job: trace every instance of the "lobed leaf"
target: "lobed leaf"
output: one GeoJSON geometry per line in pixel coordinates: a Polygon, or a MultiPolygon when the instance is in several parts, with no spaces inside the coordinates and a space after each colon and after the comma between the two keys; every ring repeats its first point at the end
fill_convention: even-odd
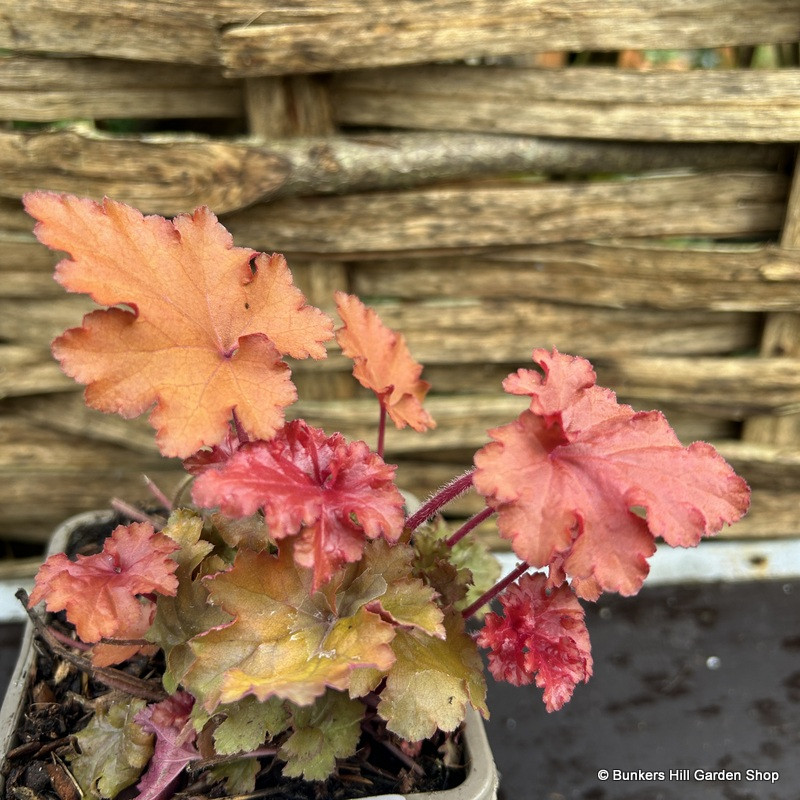
{"type": "Polygon", "coordinates": [[[71,772],[79,784],[84,795],[91,798],[114,798],[119,792],[135,783],[149,762],[154,752],[154,737],[135,721],[137,714],[145,708],[145,700],[110,693],[98,699],[95,704],[95,713],[85,728],[75,735],[80,751],[69,756],[71,772]]]}
{"type": "Polygon", "coordinates": [[[548,713],[561,708],[571,697],[576,683],[587,682],[592,673],[592,661],[588,631],[585,625],[583,608],[567,585],[548,590],[545,574],[525,574],[517,584],[511,584],[500,597],[504,615],[489,613],[477,640],[480,646],[489,648],[489,668],[496,680],[504,680],[516,685],[527,685],[535,680],[537,686],[544,689],[544,699],[548,713]]]}
{"type": "Polygon", "coordinates": [[[226,797],[246,796],[255,790],[256,780],[261,769],[261,764],[257,758],[245,758],[217,765],[208,770],[208,781],[212,784],[224,781],[226,797]]]}
{"type": "Polygon", "coordinates": [[[137,595],[155,592],[165,595],[174,595],[178,586],[174,573],[178,564],[170,557],[178,546],[166,536],[155,532],[150,523],[133,523],[127,526],[119,525],[106,540],[102,552],[91,556],[79,556],[71,562],[63,552],[52,556],[39,568],[29,603],[30,608],[45,599],[48,612],[66,610],[67,619],[75,626],[78,636],[85,642],[96,642],[105,637],[112,637],[120,631],[130,630],[141,620],[142,608],[137,595]]]}
{"type": "Polygon", "coordinates": [[[68,195],[34,191],[24,197],[26,211],[38,220],[34,233],[44,245],[71,254],[56,267],[56,279],[69,291],[89,294],[98,304],[113,307],[86,315],[80,328],[72,328],[53,342],[53,352],[67,374],[86,385],[86,404],[102,411],[133,418],[154,407],[150,417],[162,454],[184,457],[224,439],[233,412],[252,437],[270,438],[283,422],[283,409],[297,397],[281,355],[325,357],[324,342],[332,337],[332,323],[321,311],[306,305],[302,293],[294,286],[284,258],[233,246],[232,237],[205,206],[171,221],[158,216],[145,217],[129,206],[105,198],[102,204],[68,195]]]}
{"type": "Polygon", "coordinates": [[[329,690],[310,706],[294,707],[292,716],[293,732],[280,749],[279,756],[287,762],[282,773],[288,777],[302,777],[308,781],[321,781],[329,777],[335,770],[336,759],[349,757],[355,754],[361,733],[361,722],[364,716],[364,705],[340,692],[329,690]]]}
{"type": "Polygon", "coordinates": [[[512,423],[489,431],[492,441],[475,455],[474,486],[497,511],[500,534],[511,540],[515,553],[535,567],[550,567],[551,584],[558,585],[569,575],[579,596],[594,600],[603,590],[631,594],[637,593],[648,571],[647,559],[655,550],[654,537],[661,537],[672,546],[691,546],[744,515],[749,503],[749,488],[711,446],[700,442],[684,448],[660,412],[635,412],[628,406],[617,404],[612,392],[595,386],[590,364],[582,359],[537,349],[533,357],[545,370],[545,375],[521,370],[506,381],[506,389],[531,396],[531,406],[512,423]],[[646,521],[632,510],[638,506],[646,510],[646,521]]]}
{"type": "Polygon", "coordinates": [[[148,706],[137,714],[136,721],[146,730],[155,734],[155,749],[147,771],[137,786],[139,793],[136,800],[157,800],[169,796],[173,784],[188,764],[200,757],[195,744],[197,734],[190,720],[193,698],[184,692],[178,692],[160,703],[148,706]]]}
{"type": "Polygon", "coordinates": [[[349,616],[338,615],[331,609],[322,593],[311,593],[311,574],[295,564],[290,547],[284,546],[276,557],[265,552],[239,551],[232,568],[206,579],[211,601],[233,616],[233,621],[195,637],[190,644],[196,659],[184,679],[186,687],[212,712],[220,703],[230,703],[252,694],[261,701],[276,696],[303,705],[310,704],[328,688],[347,689],[352,671],[367,667],[388,668],[394,658],[389,644],[394,637],[394,627],[361,605],[349,616]]]}
{"type": "Polygon", "coordinates": [[[386,464],[362,442],[349,443],[339,434],[328,437],[320,430],[297,420],[286,425],[272,440],[255,442],[242,447],[221,467],[203,472],[196,480],[192,496],[197,504],[206,507],[219,506],[222,512],[232,517],[246,517],[263,508],[271,536],[277,540],[295,536],[294,553],[299,564],[314,569],[314,589],[326,582],[341,564],[356,561],[361,557],[365,540],[381,536],[395,542],[403,529],[403,498],[394,484],[395,467],[386,464]]]}
{"type": "Polygon", "coordinates": [[[386,327],[373,309],[366,307],[356,296],[337,291],[335,295],[338,312],[345,325],[336,332],[336,337],[344,355],[354,360],[353,374],[362,385],[375,393],[398,429],[408,425],[419,432],[435,428],[436,422],[421,405],[430,387],[428,383],[420,379],[422,366],[412,358],[403,336],[386,327]]]}
{"type": "Polygon", "coordinates": [[[482,662],[474,641],[465,631],[461,614],[453,613],[445,617],[446,639],[436,638],[417,630],[399,630],[392,646],[397,660],[387,674],[378,709],[380,716],[386,720],[388,729],[406,740],[417,741],[431,737],[437,730],[452,731],[464,720],[469,703],[488,717],[488,710],[485,703],[486,689],[482,662]]]}
{"type": "MultiPolygon", "coordinates": [[[[453,533],[441,517],[414,531],[414,547],[416,551],[415,572],[421,575],[442,597],[445,605],[452,605],[457,610],[462,611],[495,585],[500,576],[501,569],[499,561],[492,553],[484,541],[474,536],[466,536],[451,546],[446,545],[446,539],[453,533]]],[[[479,619],[483,611],[479,610],[475,616],[479,619]]]]}
{"type": "Polygon", "coordinates": [[[213,734],[215,750],[219,755],[228,755],[251,752],[261,746],[267,737],[273,738],[286,730],[290,723],[290,718],[282,699],[275,697],[262,701],[251,695],[236,702],[218,707],[218,712],[225,715],[225,719],[218,725],[213,734]]]}

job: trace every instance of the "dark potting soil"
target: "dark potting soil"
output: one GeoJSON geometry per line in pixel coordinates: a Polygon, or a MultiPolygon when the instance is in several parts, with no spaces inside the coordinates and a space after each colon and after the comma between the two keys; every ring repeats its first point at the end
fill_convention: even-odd
{"type": "Polygon", "coordinates": [[[594,660],[594,675],[587,684],[578,686],[571,702],[558,712],[547,715],[536,687],[517,688],[490,680],[488,705],[493,715],[486,727],[501,777],[501,800],[796,800],[800,797],[800,580],[644,588],[634,599],[609,596],[586,606],[594,660]]]}

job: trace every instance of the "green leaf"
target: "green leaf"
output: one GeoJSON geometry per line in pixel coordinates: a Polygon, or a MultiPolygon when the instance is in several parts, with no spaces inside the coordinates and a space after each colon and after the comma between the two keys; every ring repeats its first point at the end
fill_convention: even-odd
{"type": "MultiPolygon", "coordinates": [[[[474,536],[466,536],[452,547],[448,547],[445,541],[452,532],[444,521],[440,518],[415,532],[414,543],[417,553],[416,570],[440,593],[446,604],[451,604],[460,612],[494,585],[500,577],[501,569],[499,562],[484,542],[474,536]]],[[[479,616],[486,612],[482,610],[479,616]]]]}
{"type": "Polygon", "coordinates": [[[486,689],[482,662],[476,644],[466,632],[461,614],[454,612],[445,618],[446,640],[436,638],[417,630],[399,630],[393,644],[396,662],[388,672],[386,686],[382,693],[378,712],[387,722],[388,729],[409,741],[417,741],[433,736],[437,729],[452,731],[463,721],[469,703],[488,718],[488,710],[485,703],[486,689]]]}
{"type": "Polygon", "coordinates": [[[336,759],[350,757],[356,752],[361,732],[360,724],[364,714],[364,706],[359,702],[351,699],[344,693],[329,690],[312,705],[303,707],[295,706],[293,712],[293,733],[280,749],[279,756],[287,762],[282,774],[289,777],[302,777],[306,780],[324,780],[332,774],[336,765],[336,759]]]}
{"type": "Polygon", "coordinates": [[[272,738],[286,730],[289,722],[289,715],[282,700],[274,697],[264,701],[260,701],[251,695],[236,702],[219,707],[218,711],[226,715],[226,719],[217,727],[214,733],[215,751],[221,755],[230,755],[241,752],[245,753],[253,751],[263,744],[266,738],[272,738]]]}
{"type": "Polygon", "coordinates": [[[183,509],[174,511],[162,532],[179,544],[180,548],[171,556],[179,563],[176,573],[179,583],[177,594],[172,597],[158,596],[156,616],[145,638],[164,649],[167,667],[163,679],[164,688],[171,693],[176,691],[186,672],[194,661],[194,655],[187,642],[195,636],[213,627],[229,622],[231,617],[222,610],[208,603],[208,592],[196,572],[213,548],[211,543],[201,540],[203,521],[196,513],[183,509]]]}
{"type": "Polygon", "coordinates": [[[261,766],[257,758],[248,758],[222,764],[208,770],[211,780],[215,782],[220,781],[225,781],[226,787],[226,795],[230,796],[245,795],[255,791],[256,778],[261,766]]]}
{"type": "Polygon", "coordinates": [[[86,796],[93,798],[114,798],[120,791],[135,783],[149,762],[154,751],[152,734],[146,733],[134,719],[135,715],[146,707],[146,701],[117,694],[109,694],[97,700],[95,714],[87,726],[75,736],[81,752],[70,757],[72,773],[86,796]]]}

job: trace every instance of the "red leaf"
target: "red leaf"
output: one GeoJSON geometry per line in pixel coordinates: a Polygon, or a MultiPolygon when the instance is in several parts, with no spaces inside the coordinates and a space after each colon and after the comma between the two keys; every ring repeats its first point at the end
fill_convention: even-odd
{"type": "Polygon", "coordinates": [[[407,424],[419,432],[434,428],[436,423],[421,405],[431,385],[420,379],[422,366],[412,358],[403,336],[386,327],[374,310],[365,306],[357,297],[338,291],[335,296],[339,314],[345,324],[335,335],[345,356],[354,359],[353,374],[361,384],[375,393],[398,428],[404,428],[407,424]]]}
{"type": "Polygon", "coordinates": [[[219,506],[222,512],[232,517],[245,517],[263,508],[272,537],[279,539],[300,534],[293,549],[297,563],[314,570],[314,588],[318,588],[341,563],[356,561],[361,557],[365,538],[383,537],[396,542],[403,527],[403,499],[393,482],[395,467],[386,464],[362,442],[348,443],[339,433],[327,438],[322,431],[298,420],[290,423],[272,440],[255,442],[242,446],[221,468],[208,470],[199,476],[193,488],[193,498],[198,505],[206,507],[219,506]]]}
{"type": "Polygon", "coordinates": [[[545,376],[524,369],[506,379],[506,390],[531,396],[531,407],[510,424],[490,431],[493,441],[476,454],[474,486],[498,512],[500,534],[511,540],[515,553],[536,567],[550,566],[550,582],[557,586],[568,574],[578,595],[593,600],[604,590],[635,594],[649,571],[646,560],[655,550],[653,537],[661,537],[672,546],[695,546],[702,536],[712,534],[743,516],[749,504],[749,488],[711,446],[700,442],[684,448],[660,412],[635,412],[629,406],[617,404],[612,392],[595,386],[592,368],[584,359],[538,350],[533,357],[545,370],[545,376]],[[646,521],[633,511],[638,507],[646,510],[646,521]]]}
{"type": "Polygon", "coordinates": [[[191,474],[196,476],[211,468],[216,468],[225,464],[236,451],[240,448],[242,443],[235,432],[229,430],[221,442],[213,447],[202,449],[182,461],[184,468],[191,474]]]}
{"type": "Polygon", "coordinates": [[[50,557],[39,569],[29,603],[30,608],[45,598],[47,611],[66,610],[67,619],[74,624],[79,637],[85,642],[95,642],[104,637],[113,637],[117,632],[133,628],[141,618],[142,610],[137,595],[155,592],[173,596],[177,590],[177,580],[174,573],[178,565],[170,556],[179,546],[169,538],[154,531],[149,523],[133,523],[128,526],[119,525],[106,540],[101,553],[90,556],[78,556],[76,561],[71,561],[62,553],[50,557]]]}
{"type": "Polygon", "coordinates": [[[195,742],[197,734],[189,717],[195,700],[187,692],[178,692],[160,703],[149,706],[136,715],[135,720],[147,732],[156,734],[155,750],[146,772],[137,786],[139,793],[137,800],[158,800],[171,795],[171,786],[189,762],[200,758],[195,742]]]}
{"type": "Polygon", "coordinates": [[[546,577],[541,573],[523,575],[518,584],[512,584],[500,597],[504,615],[489,613],[477,640],[479,645],[490,649],[488,656],[489,669],[497,680],[504,680],[515,685],[527,685],[535,680],[537,686],[544,689],[544,699],[548,713],[561,708],[571,697],[575,686],[581,681],[586,682],[592,674],[592,660],[588,633],[584,621],[584,612],[578,600],[566,585],[548,590],[546,577]]]}
{"type": "Polygon", "coordinates": [[[295,287],[283,256],[258,254],[249,249],[234,247],[232,237],[205,206],[171,221],[158,216],[143,216],[133,208],[106,198],[102,204],[68,195],[37,191],[25,196],[25,209],[39,221],[34,232],[42,243],[71,255],[56,267],[56,279],[69,291],[89,294],[98,304],[112,307],[87,314],[81,327],[69,330],[53,342],[53,352],[67,374],[86,385],[85,400],[90,407],[131,418],[153,408],[150,418],[162,454],[185,457],[206,445],[214,445],[224,437],[233,412],[251,435],[268,439],[283,422],[283,409],[296,400],[296,391],[281,355],[325,357],[324,341],[332,338],[332,321],[319,310],[306,305],[302,293],[295,287]]]}

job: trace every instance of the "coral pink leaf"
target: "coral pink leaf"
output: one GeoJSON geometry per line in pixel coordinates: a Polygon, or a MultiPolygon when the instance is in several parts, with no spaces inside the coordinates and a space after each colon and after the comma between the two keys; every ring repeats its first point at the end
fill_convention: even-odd
{"type": "Polygon", "coordinates": [[[146,707],[136,715],[135,720],[147,732],[155,734],[155,750],[150,762],[148,769],[137,786],[139,793],[137,800],[159,800],[171,796],[172,785],[190,762],[201,758],[195,743],[197,736],[189,716],[195,700],[186,692],[178,692],[160,703],[146,707]]]}
{"type": "Polygon", "coordinates": [[[403,527],[403,498],[394,484],[395,467],[386,464],[362,442],[348,443],[339,433],[327,438],[322,431],[298,420],[290,423],[272,440],[255,442],[242,446],[223,467],[208,470],[198,477],[193,488],[193,498],[198,505],[206,507],[218,506],[223,513],[235,517],[245,517],[262,508],[272,536],[278,540],[299,534],[294,546],[296,563],[314,569],[314,589],[324,583],[339,565],[360,559],[366,539],[384,538],[396,542],[403,527]]]}
{"type": "Polygon", "coordinates": [[[544,689],[544,699],[548,713],[561,708],[571,697],[575,686],[581,681],[586,682],[592,674],[592,661],[588,631],[585,625],[583,609],[575,596],[566,585],[549,590],[543,573],[523,575],[518,584],[512,584],[500,597],[504,615],[492,613],[486,616],[485,625],[477,639],[479,645],[489,649],[489,668],[496,680],[504,680],[516,685],[527,685],[535,680],[537,686],[544,689]]]}
{"type": "Polygon", "coordinates": [[[655,551],[654,537],[660,537],[673,546],[691,546],[743,516],[749,504],[749,488],[711,446],[700,442],[684,448],[659,412],[635,412],[628,406],[616,404],[613,393],[595,386],[588,361],[560,354],[538,351],[534,354],[545,368],[545,377],[522,371],[509,378],[505,387],[531,396],[531,408],[510,424],[488,432],[493,440],[475,455],[474,486],[498,512],[498,527],[520,557],[537,567],[551,567],[551,582],[556,585],[569,575],[579,596],[594,599],[604,590],[633,594],[640,588],[648,570],[646,559],[655,551]],[[644,508],[646,520],[635,512],[644,508]]]}
{"type": "Polygon", "coordinates": [[[34,230],[41,243],[71,255],[56,266],[56,278],[68,291],[88,293],[99,305],[116,307],[87,314],[80,328],[72,328],[53,342],[53,352],[67,374],[86,385],[86,404],[102,411],[133,418],[153,407],[151,418],[162,454],[183,457],[224,439],[233,411],[251,435],[267,439],[283,423],[283,409],[297,397],[282,355],[323,357],[323,342],[332,337],[332,321],[319,310],[305,305],[282,256],[256,255],[254,251],[233,246],[232,237],[206,207],[170,221],[158,216],[144,217],[132,207],[107,199],[101,204],[67,195],[36,191],[25,196],[26,210],[39,221],[34,230]]]}
{"type": "Polygon", "coordinates": [[[353,374],[362,385],[374,392],[385,406],[388,414],[399,429],[409,425],[418,432],[434,428],[436,423],[421,405],[431,385],[420,379],[422,368],[411,356],[403,336],[386,327],[373,309],[367,307],[355,296],[337,292],[335,297],[339,314],[345,325],[337,331],[336,336],[344,354],[354,360],[353,374]]]}
{"type": "Polygon", "coordinates": [[[101,553],[90,556],[78,556],[76,561],[71,561],[62,553],[49,557],[39,570],[29,604],[31,608],[44,598],[48,610],[52,612],[65,610],[68,620],[75,625],[78,636],[85,642],[95,642],[135,627],[142,619],[142,608],[137,595],[154,592],[173,596],[177,590],[177,580],[174,573],[178,565],[170,556],[179,546],[166,536],[155,532],[149,523],[133,523],[128,526],[119,525],[107,540],[101,553]]]}
{"type": "MultiPolygon", "coordinates": [[[[153,645],[145,644],[129,644],[121,645],[109,643],[98,643],[92,649],[91,657],[93,665],[97,667],[103,667],[121,663],[139,653],[146,655],[152,655],[156,653],[158,648],[153,645]]],[[[154,620],[156,612],[156,604],[148,599],[140,598],[138,618],[129,622],[125,627],[121,626],[116,630],[113,638],[123,640],[143,640],[154,620]]]]}

